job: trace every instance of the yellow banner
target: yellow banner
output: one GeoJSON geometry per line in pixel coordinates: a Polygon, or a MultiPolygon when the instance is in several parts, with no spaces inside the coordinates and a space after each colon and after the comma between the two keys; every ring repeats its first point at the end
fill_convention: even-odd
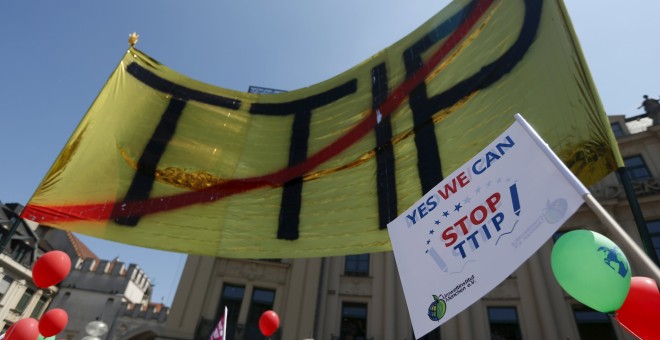
{"type": "Polygon", "coordinates": [[[519,111],[586,185],[595,183],[622,163],[614,138],[562,3],[555,0],[456,0],[407,37],[346,72],[311,87],[280,94],[251,94],[214,87],[180,75],[132,47],[125,55],[24,210],[22,217],[47,225],[128,244],[203,255],[248,258],[289,258],[353,254],[391,250],[386,224],[507,128],[519,111]]]}

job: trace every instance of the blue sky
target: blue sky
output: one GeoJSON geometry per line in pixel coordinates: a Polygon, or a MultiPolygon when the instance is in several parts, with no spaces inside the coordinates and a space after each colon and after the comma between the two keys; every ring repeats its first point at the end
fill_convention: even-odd
{"type": "MultiPolygon", "coordinates": [[[[311,85],[342,72],[406,35],[446,5],[448,1],[341,0],[327,1],[292,0],[179,1],[153,0],[129,1],[73,1],[8,1],[0,5],[0,30],[3,34],[0,62],[0,122],[3,132],[3,165],[0,171],[0,201],[26,203],[126,50],[128,34],[135,31],[141,36],[137,47],[166,65],[190,77],[222,87],[245,91],[251,85],[290,90],[311,85]]],[[[601,1],[565,0],[586,59],[607,113],[633,115],[643,113],[638,109],[644,93],[656,98],[660,95],[660,76],[657,19],[660,8],[660,1],[601,1]]],[[[185,255],[134,247],[81,236],[84,242],[102,258],[111,259],[119,255],[121,261],[139,264],[155,282],[154,301],[171,304],[185,261],[185,255]]]]}

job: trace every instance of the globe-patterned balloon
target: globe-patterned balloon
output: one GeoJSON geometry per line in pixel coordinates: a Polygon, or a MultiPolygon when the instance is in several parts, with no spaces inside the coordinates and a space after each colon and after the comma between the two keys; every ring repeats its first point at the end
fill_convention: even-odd
{"type": "Polygon", "coordinates": [[[612,313],[621,307],[624,302],[630,288],[631,280],[631,272],[629,263],[626,257],[615,243],[603,235],[589,230],[573,230],[560,237],[554,245],[551,254],[551,264],[553,272],[560,286],[576,300],[591,308],[604,313],[612,313]]]}

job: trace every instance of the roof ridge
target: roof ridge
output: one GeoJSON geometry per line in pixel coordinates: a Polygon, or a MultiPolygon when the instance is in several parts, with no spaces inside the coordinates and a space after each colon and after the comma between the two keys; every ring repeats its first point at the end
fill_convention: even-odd
{"type": "Polygon", "coordinates": [[[77,256],[83,259],[90,258],[99,261],[99,257],[90,249],[78,238],[72,232],[67,230],[66,233],[70,243],[72,246],[77,256]]]}

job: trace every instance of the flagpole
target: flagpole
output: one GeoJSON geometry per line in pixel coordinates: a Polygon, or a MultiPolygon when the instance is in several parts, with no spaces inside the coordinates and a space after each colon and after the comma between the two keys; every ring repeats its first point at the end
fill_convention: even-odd
{"type": "Polygon", "coordinates": [[[659,285],[660,283],[660,270],[656,265],[649,257],[608,213],[597,201],[588,190],[556,155],[548,145],[518,112],[514,117],[528,133],[537,144],[557,167],[564,176],[574,187],[603,224],[612,231],[622,240],[626,250],[640,258],[659,285]]]}
{"type": "Polygon", "coordinates": [[[584,199],[587,204],[597,216],[602,223],[612,231],[614,232],[619,239],[623,241],[623,244],[630,254],[633,254],[638,257],[652,274],[656,282],[660,284],[660,270],[650,258],[635,242],[625,231],[607,212],[590,193],[583,196],[584,199]]]}
{"type": "Polygon", "coordinates": [[[625,166],[617,169],[617,174],[622,184],[631,209],[632,214],[642,241],[642,246],[648,256],[656,263],[660,263],[657,255],[655,252],[643,215],[638,199],[625,166]]]}

